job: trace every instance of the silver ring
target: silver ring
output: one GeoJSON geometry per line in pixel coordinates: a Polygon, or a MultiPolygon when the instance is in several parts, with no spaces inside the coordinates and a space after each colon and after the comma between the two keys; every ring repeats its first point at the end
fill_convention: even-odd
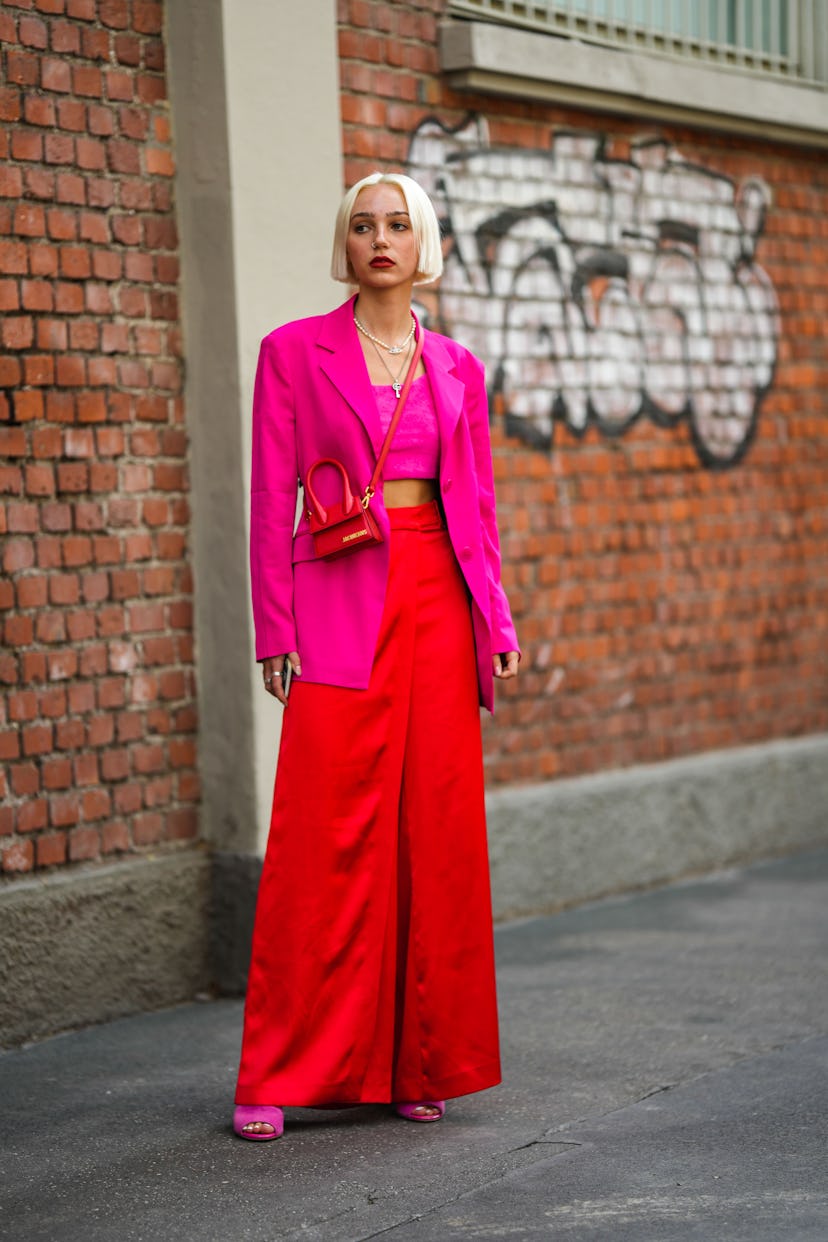
{"type": "Polygon", "coordinates": [[[282,672],[280,671],[275,671],[273,675],[273,677],[281,678],[282,676],[282,672]]]}
{"type": "Polygon", "coordinates": [[[264,679],[264,681],[265,685],[269,685],[273,681],[273,677],[272,676],[264,679]]]}

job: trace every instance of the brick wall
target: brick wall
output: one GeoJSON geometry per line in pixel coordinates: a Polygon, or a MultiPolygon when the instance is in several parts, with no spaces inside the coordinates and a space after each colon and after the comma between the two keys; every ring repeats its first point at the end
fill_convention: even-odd
{"type": "Polygon", "coordinates": [[[0,687],[0,854],[6,874],[151,850],[193,839],[198,831],[191,585],[187,556],[189,511],[177,284],[179,279],[169,110],[165,78],[162,5],[152,0],[0,0],[0,475],[2,543],[0,687]]]}
{"type": "Polygon", "coordinates": [[[341,92],[346,184],[377,168],[407,169],[427,184],[454,236],[440,293],[421,297],[432,322],[484,354],[493,391],[493,443],[508,587],[524,651],[521,679],[501,693],[497,720],[485,728],[489,782],[537,780],[825,730],[828,726],[828,368],[824,324],[828,301],[828,172],[823,153],[674,126],[660,126],[534,103],[452,93],[440,75],[435,38],[443,0],[339,0],[341,92]],[[640,236],[636,243],[616,228],[625,211],[640,236]],[[489,237],[488,268],[477,267],[479,236],[489,237]]]}

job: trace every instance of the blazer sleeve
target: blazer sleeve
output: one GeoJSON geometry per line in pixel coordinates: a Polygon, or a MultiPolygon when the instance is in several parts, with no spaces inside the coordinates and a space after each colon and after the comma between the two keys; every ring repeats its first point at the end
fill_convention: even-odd
{"type": "Polygon", "coordinates": [[[489,593],[492,634],[492,654],[502,654],[508,651],[520,651],[507,597],[501,582],[501,560],[499,538],[496,520],[496,507],[488,412],[488,403],[483,366],[476,357],[468,354],[471,371],[466,378],[466,409],[473,451],[479,498],[480,520],[489,593]]]}
{"type": "Polygon", "coordinates": [[[285,342],[275,332],[261,342],[254,392],[252,440],[250,561],[257,661],[298,649],[294,617],[292,552],[298,485],[294,400],[285,342]]]}

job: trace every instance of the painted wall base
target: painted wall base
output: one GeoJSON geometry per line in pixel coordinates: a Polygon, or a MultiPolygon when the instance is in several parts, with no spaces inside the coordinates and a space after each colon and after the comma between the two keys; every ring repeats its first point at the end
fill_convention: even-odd
{"type": "Polygon", "coordinates": [[[0,890],[1,953],[0,958],[0,1046],[11,1046],[60,1031],[184,1001],[209,986],[208,941],[211,856],[199,848],[19,882],[0,890]]]}
{"type": "Polygon", "coordinates": [[[495,916],[501,918],[549,911],[615,893],[663,883],[736,863],[805,849],[828,842],[828,734],[715,752],[618,771],[493,792],[487,799],[495,916]]]}

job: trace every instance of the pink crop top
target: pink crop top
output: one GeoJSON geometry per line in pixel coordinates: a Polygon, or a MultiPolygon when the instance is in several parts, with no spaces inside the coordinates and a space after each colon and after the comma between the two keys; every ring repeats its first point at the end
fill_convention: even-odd
{"type": "MultiPolygon", "coordinates": [[[[387,480],[414,478],[437,479],[439,467],[439,432],[436,411],[427,377],[422,375],[412,383],[406,405],[392,441],[383,471],[383,478],[387,480]]],[[[387,433],[397,399],[390,385],[374,386],[383,437],[387,433]]]]}

